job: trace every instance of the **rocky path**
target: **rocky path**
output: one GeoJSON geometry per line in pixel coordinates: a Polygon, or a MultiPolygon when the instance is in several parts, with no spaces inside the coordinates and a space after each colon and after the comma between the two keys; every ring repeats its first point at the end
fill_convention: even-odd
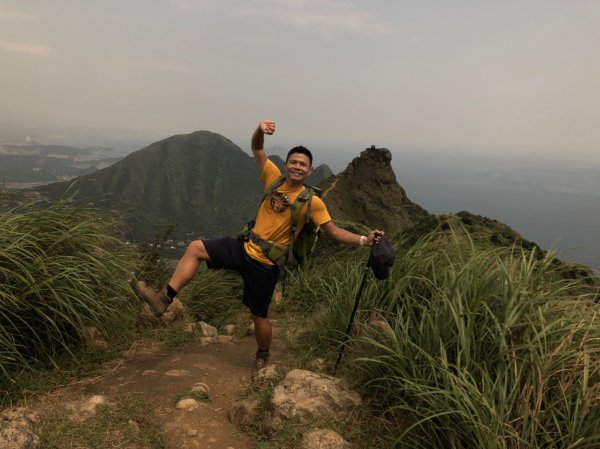
{"type": "Polygon", "coordinates": [[[251,374],[251,355],[253,346],[247,339],[236,343],[202,345],[198,344],[190,344],[177,350],[162,350],[152,354],[136,358],[108,375],[98,382],[87,386],[87,394],[139,393],[154,404],[163,425],[168,448],[189,448],[242,449],[252,447],[247,438],[231,425],[227,418],[228,407],[243,390],[248,378],[251,374]],[[198,382],[205,383],[209,388],[209,402],[199,402],[199,407],[195,410],[179,410],[174,408],[177,396],[190,389],[198,382]]]}
{"type": "Polygon", "coordinates": [[[93,447],[119,447],[125,449],[145,449],[142,429],[163,433],[166,449],[249,449],[255,447],[255,442],[230,422],[230,410],[235,423],[247,423],[259,418],[262,430],[278,439],[279,447],[288,443],[280,437],[296,439],[292,447],[298,447],[302,439],[302,449],[346,449],[354,447],[325,423],[344,423],[361,405],[361,399],[343,380],[305,370],[294,369],[295,362],[276,327],[269,368],[256,372],[254,368],[255,340],[253,336],[234,338],[229,336],[203,337],[174,349],[153,349],[146,347],[132,347],[119,358],[106,364],[104,373],[97,377],[74,382],[44,394],[33,406],[0,411],[0,448],[5,449],[41,449],[43,445],[36,432],[39,427],[52,447],[86,448],[84,441],[97,443],[93,447]],[[261,401],[254,395],[244,396],[251,390],[261,394],[269,384],[269,407],[264,416],[257,416],[261,401]],[[137,397],[151,408],[140,415],[139,408],[123,416],[122,411],[128,409],[117,403],[134,404],[137,397]],[[277,434],[291,419],[303,424],[295,430],[300,435],[277,434]],[[139,425],[150,412],[159,421],[160,429],[145,424],[143,429],[139,425]],[[191,398],[189,393],[197,388],[206,394],[191,398]],[[88,431],[102,432],[90,440],[88,431]],[[87,435],[85,440],[80,440],[79,435],[87,435]],[[64,429],[61,423],[69,423],[64,429]]]}
{"type": "MultiPolygon", "coordinates": [[[[229,422],[228,413],[231,406],[245,390],[252,379],[254,362],[253,355],[256,345],[253,337],[245,337],[228,342],[207,344],[199,342],[191,343],[175,350],[161,350],[148,354],[136,356],[99,379],[85,386],[84,395],[112,395],[120,393],[138,393],[155,405],[157,413],[162,423],[168,449],[248,449],[252,447],[250,439],[229,422]],[[208,385],[209,401],[198,401],[198,409],[176,409],[175,405],[178,395],[193,388],[198,382],[208,385]]],[[[285,357],[285,350],[274,344],[272,359],[281,363],[285,357]]]]}

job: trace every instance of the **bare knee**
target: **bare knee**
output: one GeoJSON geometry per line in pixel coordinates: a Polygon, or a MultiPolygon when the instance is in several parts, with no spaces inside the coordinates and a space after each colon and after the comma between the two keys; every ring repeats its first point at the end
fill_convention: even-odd
{"type": "Polygon", "coordinates": [[[255,326],[259,327],[270,326],[271,324],[268,318],[262,318],[255,315],[251,315],[253,321],[255,325],[255,326]]]}

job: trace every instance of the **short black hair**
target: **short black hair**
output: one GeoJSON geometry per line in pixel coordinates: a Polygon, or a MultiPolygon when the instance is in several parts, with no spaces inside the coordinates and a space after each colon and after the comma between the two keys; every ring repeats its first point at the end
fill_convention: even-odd
{"type": "Polygon", "coordinates": [[[313,158],[311,151],[307,148],[301,145],[298,146],[296,146],[289,150],[289,151],[286,158],[286,162],[287,162],[292,154],[297,153],[303,154],[307,156],[309,159],[310,165],[312,168],[313,158]]]}

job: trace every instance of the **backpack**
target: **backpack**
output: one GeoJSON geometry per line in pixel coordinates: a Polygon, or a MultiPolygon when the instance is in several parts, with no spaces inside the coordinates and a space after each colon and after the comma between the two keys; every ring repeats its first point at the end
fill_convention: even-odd
{"type": "MultiPolygon", "coordinates": [[[[267,258],[280,267],[284,265],[297,266],[306,260],[314,250],[316,243],[321,232],[321,228],[313,224],[310,219],[313,194],[321,198],[322,190],[316,187],[304,183],[305,188],[299,195],[291,207],[292,210],[289,245],[285,245],[272,241],[266,241],[259,238],[252,230],[255,224],[255,219],[251,220],[244,228],[242,232],[237,236],[243,241],[251,240],[259,246],[267,258]],[[295,236],[301,211],[305,203],[308,203],[305,223],[297,237],[295,236]]],[[[285,183],[285,176],[279,176],[265,188],[264,195],[260,205],[269,197],[271,193],[285,183]]]]}

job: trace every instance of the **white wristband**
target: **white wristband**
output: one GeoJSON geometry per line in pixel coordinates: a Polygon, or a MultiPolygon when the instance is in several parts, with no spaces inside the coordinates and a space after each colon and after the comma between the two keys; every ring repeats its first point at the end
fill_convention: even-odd
{"type": "Polygon", "coordinates": [[[364,246],[365,244],[366,237],[361,235],[359,239],[359,246],[364,246]]]}

